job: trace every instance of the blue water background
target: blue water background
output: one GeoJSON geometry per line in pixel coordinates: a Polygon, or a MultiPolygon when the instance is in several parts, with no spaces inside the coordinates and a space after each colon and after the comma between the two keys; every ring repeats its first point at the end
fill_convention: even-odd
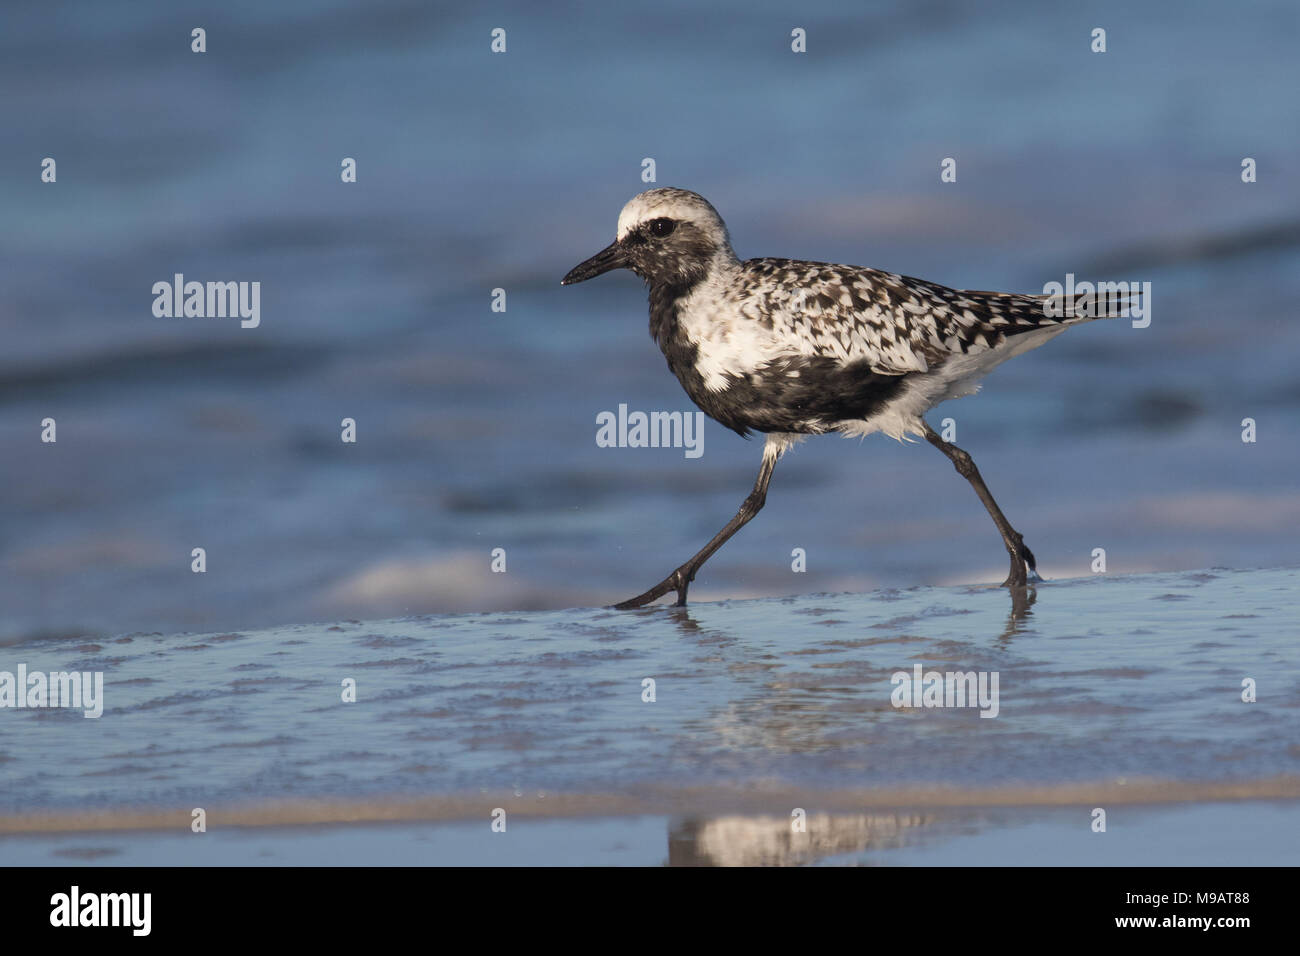
{"type": "MultiPolygon", "coordinates": [[[[439,611],[544,608],[610,603],[650,586],[718,529],[749,490],[760,449],[709,422],[700,459],[676,449],[598,449],[595,418],[604,409],[690,410],[646,332],[645,292],[627,273],[562,290],[557,279],[611,239],[619,206],[641,188],[642,158],[656,159],[657,181],[702,191],[727,218],[739,254],[851,261],[969,288],[1035,291],[1066,275],[1153,283],[1151,328],[1116,322],[1081,327],[1000,369],[980,396],[944,407],[999,498],[1051,577],[1086,575],[1100,546],[1112,571],[1296,565],[1300,240],[1299,8],[1292,2],[724,4],[583,5],[276,2],[108,4],[84,1],[5,4],[0,45],[0,643],[45,636],[217,630],[439,611]],[[242,330],[234,320],[154,318],[152,284],[180,272],[192,279],[261,281],[262,326],[242,330]],[[57,158],[58,184],[38,181],[43,157],[57,158]],[[342,157],[357,158],[359,182],[339,182],[342,157]],[[189,52],[192,27],[207,28],[207,54],[189,52]],[[343,417],[358,421],[358,444],[338,441],[343,417]],[[57,445],[37,440],[44,417],[58,421],[57,445]],[[958,182],[939,182],[942,158],[958,159],[958,182]],[[507,29],[507,53],[489,52],[492,28],[507,29]],[[1108,29],[1108,52],[1089,52],[1095,26],[1108,29]],[[790,52],[792,28],[807,29],[808,53],[790,52]],[[192,548],[207,549],[207,573],[190,573],[192,548]],[[492,549],[505,548],[508,573],[490,573],[492,549]],[[1258,161],[1258,183],[1240,181],[1245,156],[1258,161]],[[1239,440],[1245,417],[1258,421],[1257,443],[1239,440]],[[507,312],[491,312],[491,289],[507,290],[507,312]]],[[[1003,551],[974,495],[931,448],[870,440],[814,439],[781,464],[766,511],[707,566],[694,591],[697,599],[1001,580],[1003,551]],[[791,572],[792,549],[807,552],[806,573],[791,572]]]]}

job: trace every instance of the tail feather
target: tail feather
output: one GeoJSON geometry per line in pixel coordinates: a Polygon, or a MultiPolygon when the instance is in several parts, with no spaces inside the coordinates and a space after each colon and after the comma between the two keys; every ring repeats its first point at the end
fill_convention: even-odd
{"type": "Polygon", "coordinates": [[[994,297],[1006,297],[1038,303],[1046,318],[1068,320],[1086,320],[1123,317],[1130,304],[1136,305],[1142,290],[1125,290],[1099,289],[1093,292],[1077,293],[1067,302],[1065,294],[1022,294],[964,290],[964,294],[994,297]]]}

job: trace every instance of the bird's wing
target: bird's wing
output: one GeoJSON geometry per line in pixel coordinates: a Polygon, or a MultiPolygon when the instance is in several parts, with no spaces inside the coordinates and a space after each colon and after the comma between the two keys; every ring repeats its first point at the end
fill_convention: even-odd
{"type": "Polygon", "coordinates": [[[951,355],[996,348],[1010,335],[1078,320],[1071,313],[1054,318],[1041,296],[957,290],[921,280],[859,267],[771,259],[746,262],[746,270],[754,280],[750,290],[759,300],[749,317],[772,324],[772,333],[793,352],[833,357],[847,364],[863,362],[876,374],[889,375],[923,372],[951,355]]]}

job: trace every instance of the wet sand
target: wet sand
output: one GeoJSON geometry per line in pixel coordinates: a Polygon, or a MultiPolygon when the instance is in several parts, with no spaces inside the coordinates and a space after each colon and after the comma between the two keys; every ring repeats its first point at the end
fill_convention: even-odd
{"type": "Polygon", "coordinates": [[[793,833],[789,820],[774,816],[521,818],[497,834],[487,822],[227,827],[201,834],[156,831],[0,836],[0,858],[5,865],[172,866],[661,866],[782,866],[786,865],[957,866],[1294,866],[1300,855],[1300,801],[1243,801],[1189,805],[1113,806],[1106,833],[1093,832],[1089,807],[1029,807],[889,813],[809,814],[805,833],[793,833]]]}
{"type": "Polygon", "coordinates": [[[201,635],[128,635],[100,643],[54,639],[17,649],[29,669],[104,671],[104,714],[91,721],[70,710],[11,709],[0,724],[0,859],[57,862],[71,854],[102,861],[308,861],[357,842],[356,862],[416,862],[395,844],[416,839],[441,862],[575,863],[599,859],[609,845],[615,862],[975,862],[1013,864],[1034,861],[1209,862],[1237,836],[1256,862],[1300,859],[1294,823],[1300,794],[1300,669],[1294,636],[1297,570],[1275,569],[1086,578],[1042,583],[1024,605],[993,587],[923,588],[654,608],[628,614],[601,609],[424,617],[201,635]],[[997,716],[985,719],[978,706],[895,706],[896,677],[922,671],[997,674],[997,716]],[[806,812],[808,847],[789,828],[796,807],[806,812]],[[490,818],[498,806],[506,812],[507,834],[491,833],[490,818]],[[207,812],[207,833],[189,833],[195,806],[207,812]],[[1095,807],[1107,811],[1107,833],[1090,831],[1095,807]],[[342,702],[342,683],[355,680],[357,702],[342,702]],[[1254,681],[1256,701],[1243,701],[1243,680],[1254,681]]]}

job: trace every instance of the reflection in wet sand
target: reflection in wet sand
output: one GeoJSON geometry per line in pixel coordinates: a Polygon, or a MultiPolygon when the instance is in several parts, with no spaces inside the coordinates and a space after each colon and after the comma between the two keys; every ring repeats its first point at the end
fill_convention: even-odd
{"type": "Polygon", "coordinates": [[[731,816],[708,819],[688,819],[672,824],[668,836],[669,866],[791,866],[808,864],[824,857],[869,850],[896,849],[906,845],[915,828],[930,824],[934,818],[920,815],[892,814],[833,815],[824,813],[807,815],[805,832],[797,832],[793,819],[762,816],[731,816]]]}

